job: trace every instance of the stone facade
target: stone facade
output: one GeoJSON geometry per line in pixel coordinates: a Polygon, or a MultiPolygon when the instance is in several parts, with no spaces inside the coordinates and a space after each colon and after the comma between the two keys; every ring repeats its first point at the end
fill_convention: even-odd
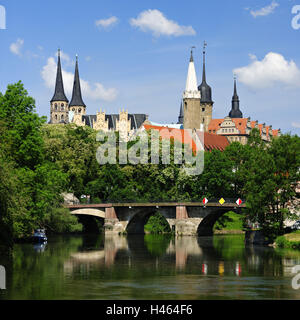
{"type": "Polygon", "coordinates": [[[54,101],[50,103],[50,121],[52,124],[67,123],[69,122],[69,112],[68,103],[67,103],[64,101],[54,101]]]}

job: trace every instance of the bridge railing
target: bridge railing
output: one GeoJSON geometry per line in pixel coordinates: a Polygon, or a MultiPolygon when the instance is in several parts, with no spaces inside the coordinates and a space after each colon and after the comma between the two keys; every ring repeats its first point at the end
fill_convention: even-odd
{"type": "MultiPolygon", "coordinates": [[[[157,199],[152,200],[140,199],[128,199],[124,200],[124,199],[120,200],[112,199],[108,199],[104,201],[98,202],[96,203],[92,201],[88,202],[89,201],[83,201],[79,203],[82,204],[91,204],[89,205],[105,204],[120,203],[118,204],[134,203],[138,204],[139,203],[187,203],[202,203],[202,202],[205,197],[203,197],[199,199],[185,200],[177,200],[157,199]]],[[[238,197],[236,198],[223,198],[225,200],[224,204],[235,204],[238,199],[238,197]]],[[[208,201],[207,204],[212,203],[219,203],[219,202],[222,198],[207,198],[208,201]]],[[[242,200],[242,204],[245,204],[245,199],[240,199],[242,200]]]]}

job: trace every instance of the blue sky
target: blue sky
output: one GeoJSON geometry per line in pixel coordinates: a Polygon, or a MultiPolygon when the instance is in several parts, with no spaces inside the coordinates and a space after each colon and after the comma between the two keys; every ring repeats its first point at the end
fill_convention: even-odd
{"type": "Polygon", "coordinates": [[[67,95],[70,99],[75,56],[79,54],[79,66],[83,89],[83,98],[88,107],[87,114],[94,114],[101,108],[110,113],[116,113],[123,108],[132,113],[146,113],[153,122],[177,122],[181,98],[185,87],[191,45],[196,47],[194,54],[199,85],[202,73],[202,48],[204,39],[207,43],[207,80],[213,91],[214,108],[213,118],[222,118],[230,112],[233,89],[233,71],[238,75],[238,91],[244,116],[289,132],[300,134],[300,31],[293,28],[291,22],[295,15],[291,13],[293,7],[300,4],[300,0],[228,0],[224,1],[216,0],[165,1],[117,0],[108,1],[96,0],[79,1],[59,0],[44,1],[38,0],[0,0],[0,4],[6,8],[6,30],[0,30],[0,91],[4,92],[7,84],[22,80],[30,95],[35,98],[38,114],[49,116],[50,100],[53,96],[57,47],[61,47],[63,58],[64,79],[67,95]]]}

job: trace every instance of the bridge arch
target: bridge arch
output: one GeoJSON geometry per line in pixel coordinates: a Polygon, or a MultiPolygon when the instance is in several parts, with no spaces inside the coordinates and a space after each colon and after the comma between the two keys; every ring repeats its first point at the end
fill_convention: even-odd
{"type": "Polygon", "coordinates": [[[82,208],[75,210],[71,211],[71,215],[74,215],[78,217],[78,220],[83,226],[84,233],[98,234],[102,232],[103,232],[103,228],[105,217],[105,211],[97,209],[89,208],[82,208]]]}
{"type": "Polygon", "coordinates": [[[214,225],[220,217],[229,212],[230,210],[227,208],[218,208],[216,209],[210,213],[205,217],[203,219],[199,224],[197,231],[198,236],[213,236],[213,229],[214,225]]]}
{"type": "Polygon", "coordinates": [[[84,209],[79,209],[72,211],[71,212],[72,215],[80,215],[93,216],[98,218],[102,218],[105,219],[105,212],[104,210],[96,209],[91,209],[88,208],[84,209]]]}
{"type": "Polygon", "coordinates": [[[165,219],[168,224],[170,228],[171,231],[172,227],[172,222],[175,217],[176,214],[174,209],[174,213],[173,214],[171,208],[160,208],[150,207],[148,208],[144,208],[139,210],[132,216],[127,225],[126,230],[128,234],[145,234],[144,227],[147,223],[150,217],[154,215],[159,212],[165,219]]]}

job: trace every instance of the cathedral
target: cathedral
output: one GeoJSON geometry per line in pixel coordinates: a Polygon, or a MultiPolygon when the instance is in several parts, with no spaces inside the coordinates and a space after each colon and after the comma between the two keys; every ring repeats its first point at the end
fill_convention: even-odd
{"type": "Polygon", "coordinates": [[[62,124],[73,123],[79,126],[89,126],[95,130],[112,131],[118,131],[123,139],[128,140],[133,134],[136,129],[154,129],[171,128],[180,130],[185,129],[191,129],[204,130],[206,139],[212,143],[205,144],[208,151],[216,148],[222,150],[230,143],[235,141],[246,144],[251,131],[254,127],[258,129],[263,140],[267,142],[273,137],[280,136],[280,129],[274,130],[271,125],[261,124],[248,118],[244,118],[240,106],[240,101],[237,92],[237,82],[235,77],[231,109],[228,115],[222,119],[212,119],[213,111],[212,88],[207,84],[206,73],[206,44],[204,42],[202,83],[198,86],[193,54],[193,50],[191,53],[185,90],[183,94],[178,121],[178,124],[156,124],[148,120],[148,115],[144,114],[130,114],[125,110],[120,110],[119,114],[106,114],[106,112],[101,110],[95,115],[87,115],[87,107],[84,102],[82,96],[80,82],[78,62],[78,58],[76,55],[76,60],[72,98],[70,102],[66,96],[64,90],[60,53],[60,49],[58,53],[57,74],[54,95],[50,103],[50,124],[62,124]]]}
{"type": "Polygon", "coordinates": [[[213,119],[212,114],[213,110],[212,89],[207,83],[206,76],[206,44],[205,42],[203,53],[203,68],[202,83],[198,86],[194,62],[192,50],[188,69],[188,73],[185,92],[184,90],[178,121],[178,125],[181,125],[183,129],[199,129],[202,127],[206,133],[224,136],[228,139],[229,143],[236,141],[246,145],[250,133],[253,128],[257,128],[260,132],[262,139],[267,142],[271,140],[272,137],[280,136],[280,129],[274,130],[271,125],[259,124],[258,121],[251,121],[250,117],[245,119],[240,109],[240,101],[237,92],[237,88],[236,77],[234,80],[234,86],[231,109],[228,115],[222,119],[213,119]]]}
{"type": "Polygon", "coordinates": [[[126,138],[132,134],[135,129],[139,129],[148,118],[148,116],[144,114],[130,114],[123,109],[119,114],[106,114],[106,112],[101,110],[95,115],[87,115],[87,107],[83,100],[82,95],[80,81],[78,61],[78,56],[76,56],[76,60],[73,90],[72,97],[70,103],[66,96],[64,90],[60,53],[58,49],[58,55],[57,72],[54,96],[53,97],[50,102],[50,124],[61,124],[74,123],[78,126],[89,126],[96,130],[111,131],[118,131],[126,138]]]}

